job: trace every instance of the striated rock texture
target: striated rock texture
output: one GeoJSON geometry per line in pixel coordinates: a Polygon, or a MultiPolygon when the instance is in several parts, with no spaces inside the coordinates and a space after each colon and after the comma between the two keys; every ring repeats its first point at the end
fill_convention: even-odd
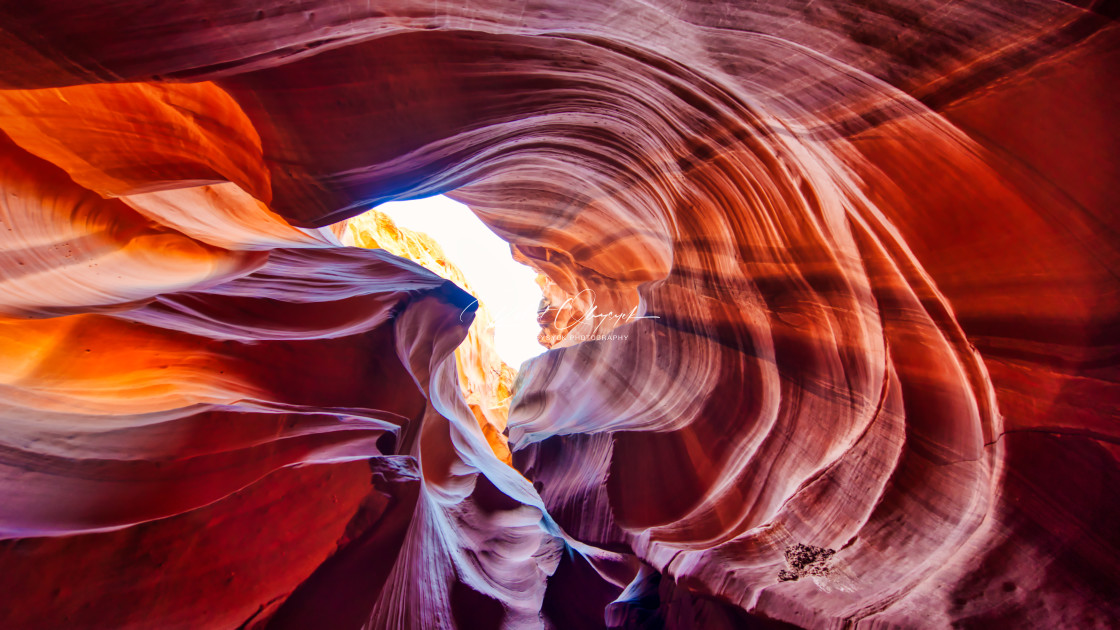
{"type": "MultiPolygon", "coordinates": [[[[454,351],[459,384],[467,403],[495,454],[504,461],[511,463],[511,455],[505,433],[514,378],[517,372],[502,361],[496,351],[494,337],[495,321],[485,303],[479,302],[474,309],[474,318],[468,329],[467,336],[454,351]]],[[[341,239],[344,244],[358,247],[383,249],[393,254],[416,262],[474,295],[461,270],[448,260],[441,247],[427,234],[398,227],[389,216],[375,210],[370,211],[331,227],[344,230],[341,239]]]]}
{"type": "Polygon", "coordinates": [[[0,618],[2,628],[1110,628],[1120,616],[1120,198],[1120,30],[1115,2],[737,1],[451,2],[54,0],[0,5],[0,618]],[[388,252],[344,246],[339,223],[380,202],[450,191],[545,275],[547,353],[523,366],[507,416],[513,468],[502,460],[494,423],[460,387],[487,358],[455,358],[477,308],[455,283],[388,252]]]}

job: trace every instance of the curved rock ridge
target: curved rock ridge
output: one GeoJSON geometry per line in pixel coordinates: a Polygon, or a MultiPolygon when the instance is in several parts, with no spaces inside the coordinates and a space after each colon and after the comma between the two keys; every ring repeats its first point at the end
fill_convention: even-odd
{"type": "MultiPolygon", "coordinates": [[[[1114,183],[1120,179],[1120,28],[1114,3],[1014,2],[448,2],[198,2],[155,7],[131,0],[58,1],[0,8],[0,188],[0,534],[2,627],[179,628],[1109,628],[1120,615],[1120,384],[1120,222],[1114,183]],[[388,252],[360,248],[363,220],[339,224],[380,202],[444,192],[466,204],[543,276],[542,336],[554,349],[522,366],[505,416],[490,416],[490,355],[469,329],[478,307],[456,283],[388,252]]],[[[403,254],[411,236],[378,226],[403,254]]],[[[438,250],[417,240],[414,254],[439,260],[438,250]]]]}
{"type": "MultiPolygon", "coordinates": [[[[479,601],[495,603],[488,615],[522,625],[538,620],[545,583],[562,545],[529,481],[511,468],[505,440],[459,385],[475,376],[454,359],[479,307],[467,292],[422,267],[384,251],[344,247],[332,230],[296,228],[269,208],[268,180],[253,127],[221,88],[211,84],[156,86],[129,84],[4,92],[4,246],[0,492],[0,544],[6,569],[4,627],[240,627],[249,624],[307,628],[310,618],[333,627],[447,627],[479,601]],[[324,591],[348,602],[326,616],[320,607],[324,591]],[[12,579],[40,571],[44,580],[12,579]],[[275,556],[258,564],[256,553],[275,556]]],[[[466,367],[476,368],[488,355],[466,354],[466,367]]]]}
{"type": "MultiPolygon", "coordinates": [[[[505,434],[513,383],[516,371],[504,362],[496,352],[494,338],[495,320],[484,302],[479,301],[465,339],[454,351],[460,387],[469,406],[496,455],[508,463],[512,463],[508,440],[505,434]]],[[[427,234],[399,227],[389,216],[376,210],[371,210],[345,222],[336,229],[343,231],[342,243],[352,246],[381,249],[415,262],[444,278],[450,280],[473,296],[474,292],[459,268],[447,258],[439,244],[427,234]]]]}

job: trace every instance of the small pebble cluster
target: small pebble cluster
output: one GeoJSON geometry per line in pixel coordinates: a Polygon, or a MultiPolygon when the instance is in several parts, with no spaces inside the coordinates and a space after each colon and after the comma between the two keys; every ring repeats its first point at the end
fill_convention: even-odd
{"type": "Polygon", "coordinates": [[[829,559],[835,554],[835,550],[798,543],[786,548],[784,553],[789,568],[780,570],[778,574],[779,581],[795,581],[807,575],[816,576],[827,576],[830,572],[828,565],[829,559]]]}

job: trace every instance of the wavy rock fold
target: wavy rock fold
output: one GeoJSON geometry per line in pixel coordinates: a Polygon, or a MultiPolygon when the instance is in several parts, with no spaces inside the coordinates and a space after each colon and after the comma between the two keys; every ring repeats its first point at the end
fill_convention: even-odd
{"type": "Polygon", "coordinates": [[[50,0],[0,7],[0,260],[0,623],[4,628],[1108,628],[1120,617],[1120,224],[1116,183],[1120,178],[1120,30],[1115,2],[1009,2],[419,2],[50,0]],[[436,246],[359,215],[378,203],[442,193],[465,203],[543,277],[545,354],[522,365],[515,381],[472,320],[489,321],[436,246]]]}

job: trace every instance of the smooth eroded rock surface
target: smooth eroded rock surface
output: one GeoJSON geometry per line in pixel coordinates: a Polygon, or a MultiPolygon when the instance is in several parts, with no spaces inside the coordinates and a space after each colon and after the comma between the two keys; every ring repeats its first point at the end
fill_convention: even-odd
{"type": "Polygon", "coordinates": [[[1116,183],[1120,178],[1120,13],[1113,2],[674,2],[309,2],[54,0],[0,7],[0,448],[0,626],[7,628],[1110,628],[1120,616],[1120,224],[1116,183]],[[444,192],[464,202],[546,278],[542,336],[553,350],[527,363],[500,409],[509,378],[483,341],[470,342],[474,299],[451,281],[393,253],[438,259],[437,249],[388,230],[364,245],[352,219],[378,203],[444,192]]]}

